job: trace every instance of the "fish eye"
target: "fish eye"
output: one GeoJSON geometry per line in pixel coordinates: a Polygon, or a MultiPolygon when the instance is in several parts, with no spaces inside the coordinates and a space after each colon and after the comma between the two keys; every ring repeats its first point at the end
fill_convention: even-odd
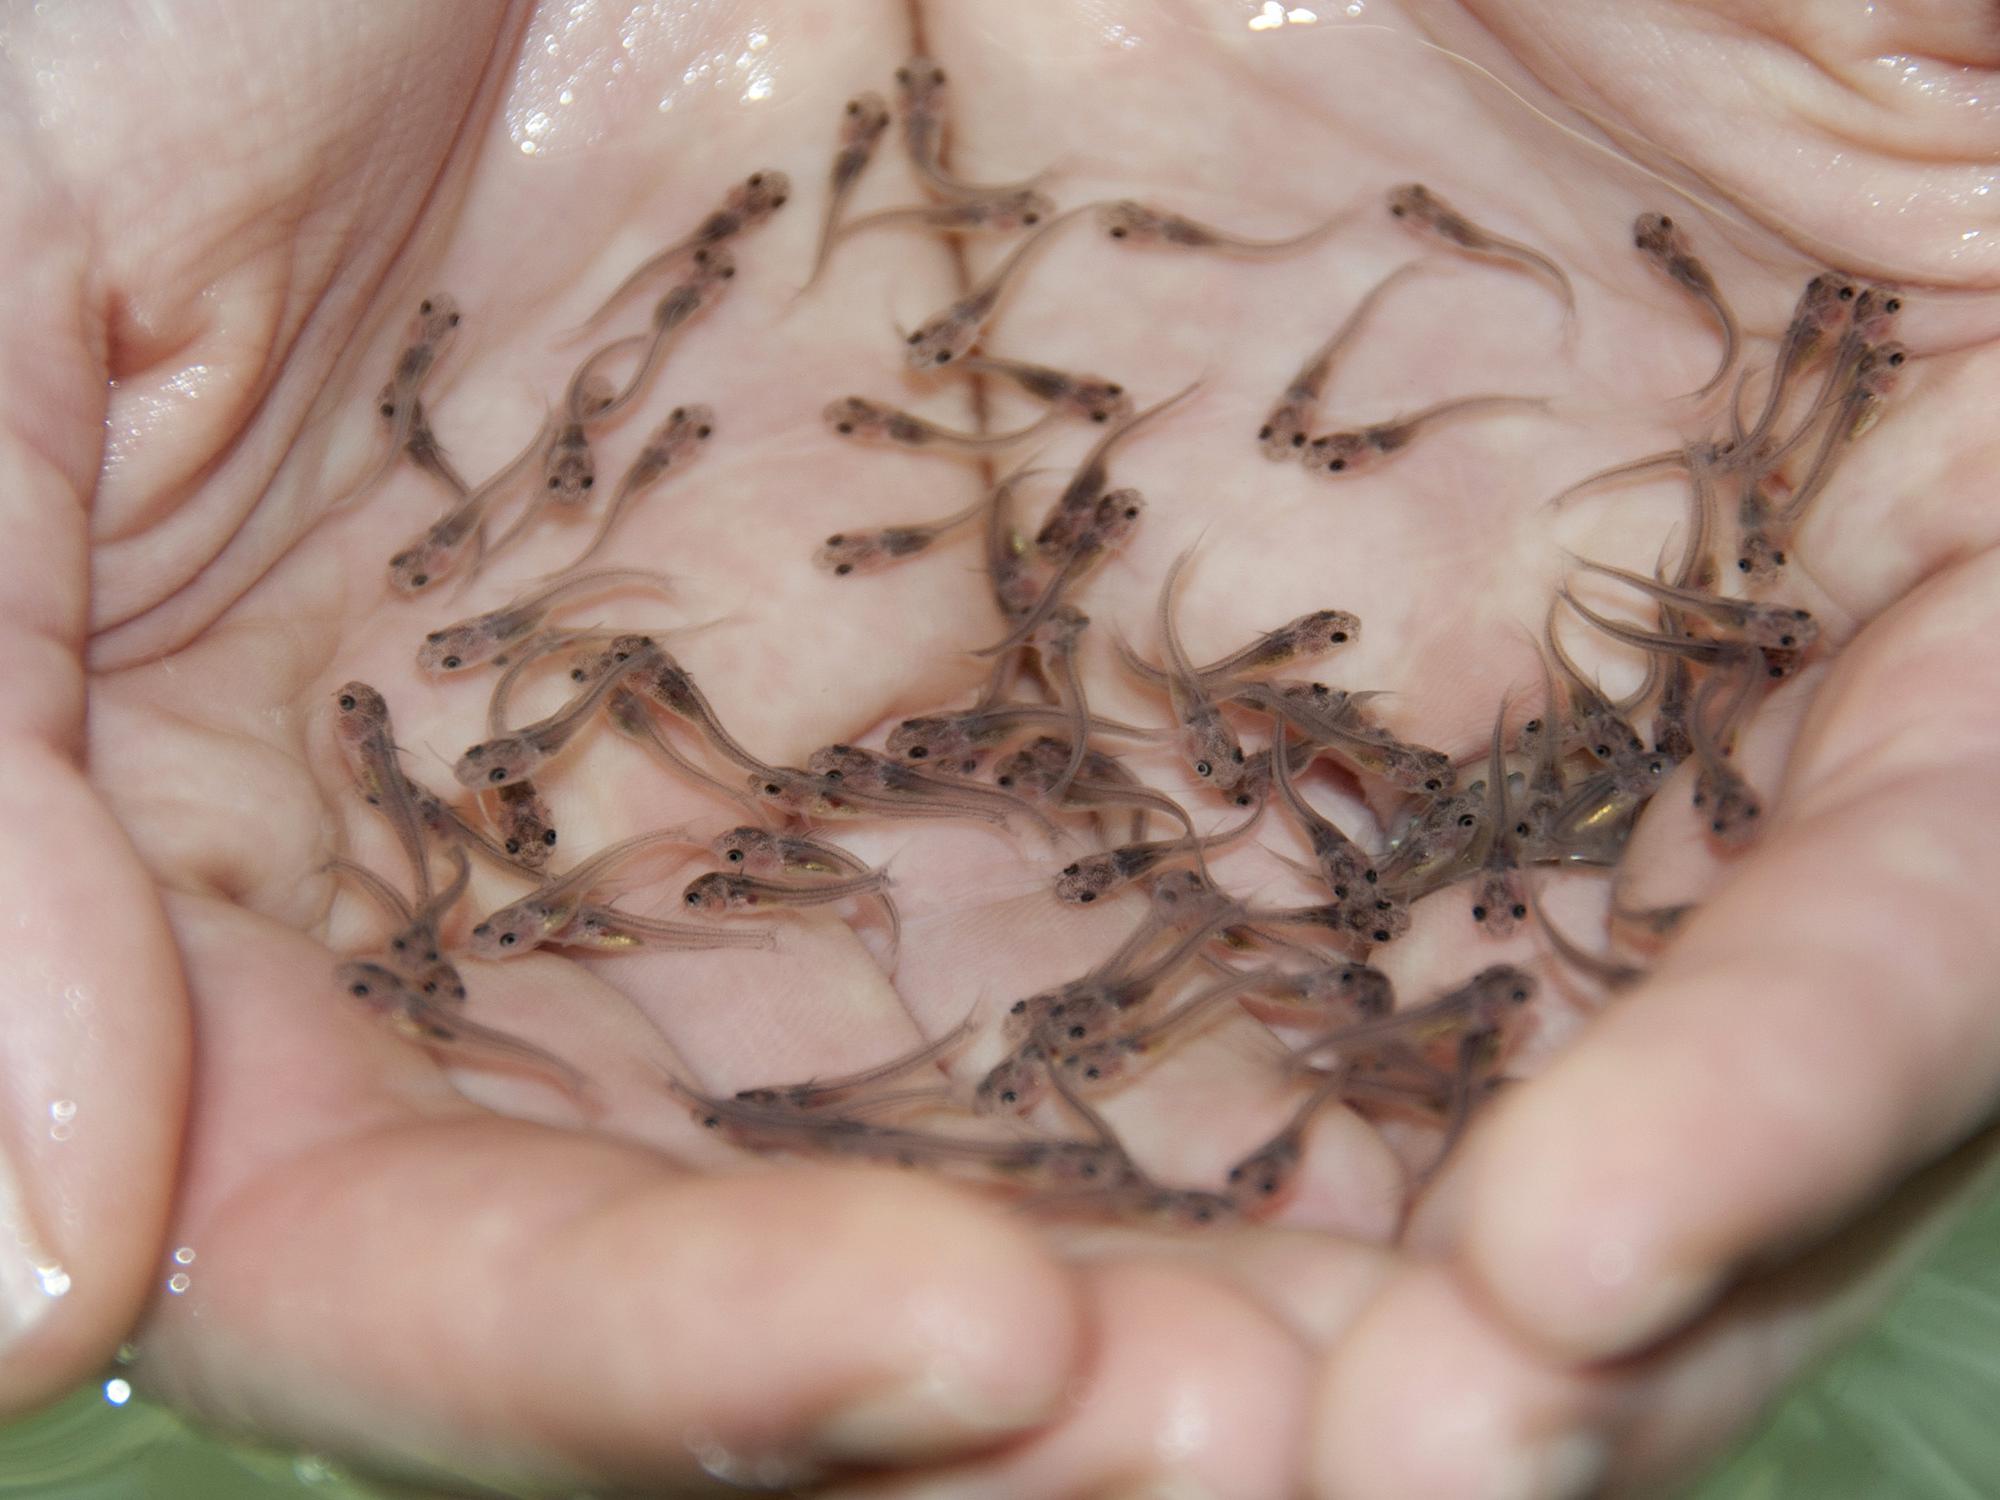
{"type": "Polygon", "coordinates": [[[440,663],[443,668],[450,670],[459,668],[462,664],[461,658],[457,654],[444,657],[440,663]]]}
{"type": "Polygon", "coordinates": [[[395,416],[397,408],[393,402],[383,402],[379,409],[382,416],[386,418],[391,418],[395,416]]]}
{"type": "Polygon", "coordinates": [[[1487,915],[1487,908],[1482,904],[1475,904],[1471,909],[1471,916],[1476,921],[1484,921],[1487,915]]]}
{"type": "Polygon", "coordinates": [[[1516,920],[1525,918],[1527,914],[1527,909],[1524,903],[1515,903],[1510,909],[1511,914],[1516,920]]]}
{"type": "Polygon", "coordinates": [[[937,353],[934,362],[941,365],[950,361],[952,355],[949,350],[942,350],[937,353]]]}
{"type": "Polygon", "coordinates": [[[1884,304],[1884,311],[1890,313],[1895,313],[1900,311],[1901,305],[1900,299],[1892,297],[1886,300],[1884,304]]]}
{"type": "Polygon", "coordinates": [[[1102,410],[1096,410],[1090,413],[1090,420],[1096,423],[1102,424],[1108,420],[1108,413],[1102,410]]]}
{"type": "Polygon", "coordinates": [[[1423,784],[1425,790],[1434,792],[1442,790],[1442,782],[1439,778],[1433,777],[1425,780],[1423,784]]]}
{"type": "Polygon", "coordinates": [[[1772,555],[1773,562],[1778,566],[1784,566],[1788,560],[1784,551],[1775,551],[1772,555]]]}
{"type": "Polygon", "coordinates": [[[351,694],[341,694],[337,701],[339,708],[344,711],[353,711],[357,705],[357,699],[351,694]]]}
{"type": "Polygon", "coordinates": [[[560,482],[559,477],[553,475],[548,478],[547,487],[551,490],[557,490],[560,486],[560,482]]]}
{"type": "Polygon", "coordinates": [[[1855,288],[1850,285],[1842,285],[1837,292],[1838,299],[1842,301],[1851,301],[1855,295],[1855,288]]]}
{"type": "Polygon", "coordinates": [[[999,1097],[1003,1103],[1012,1104],[1018,1101],[1018,1092],[1012,1089],[1001,1091],[999,1097]]]}
{"type": "Polygon", "coordinates": [[[712,434],[712,427],[707,424],[702,424],[697,427],[696,432],[698,439],[706,439],[712,434]]]}
{"type": "Polygon", "coordinates": [[[843,421],[836,424],[835,430],[843,435],[853,433],[854,429],[854,423],[847,421],[843,421]]]}
{"type": "Polygon", "coordinates": [[[448,326],[455,327],[459,325],[461,320],[461,314],[454,312],[448,315],[446,320],[448,326]]]}
{"type": "Polygon", "coordinates": [[[505,841],[504,846],[507,853],[512,854],[519,854],[521,846],[519,839],[511,838],[505,841]]]}
{"type": "Polygon", "coordinates": [[[357,997],[365,998],[371,993],[371,987],[364,981],[354,981],[349,988],[351,994],[357,997]]]}
{"type": "Polygon", "coordinates": [[[1022,222],[1026,225],[1032,226],[1040,221],[1039,214],[1031,213],[1027,213],[1022,216],[1022,222]]]}
{"type": "Polygon", "coordinates": [[[766,795],[775,796],[780,794],[782,789],[777,783],[768,782],[763,785],[763,790],[766,795]]]}
{"type": "Polygon", "coordinates": [[[1258,436],[1260,440],[1267,440],[1274,434],[1274,429],[1271,424],[1266,423],[1259,429],[1258,436]]]}
{"type": "Polygon", "coordinates": [[[1329,638],[1334,644],[1345,643],[1348,639],[1348,634],[1345,630],[1333,632],[1329,638]]]}
{"type": "Polygon", "coordinates": [[[540,841],[547,847],[554,847],[558,841],[558,833],[556,829],[550,828],[544,830],[540,841]]]}
{"type": "Polygon", "coordinates": [[[580,482],[580,488],[587,490],[591,489],[594,485],[594,475],[584,475],[580,482]]]}
{"type": "Polygon", "coordinates": [[[510,947],[515,945],[518,940],[517,934],[510,932],[500,934],[498,941],[501,947],[510,947]]]}
{"type": "Polygon", "coordinates": [[[923,336],[922,332],[918,331],[908,335],[906,340],[907,344],[914,346],[922,342],[923,336]]]}
{"type": "Polygon", "coordinates": [[[498,783],[506,780],[508,775],[506,768],[501,766],[496,766],[488,773],[489,781],[493,783],[498,783]]]}
{"type": "Polygon", "coordinates": [[[1232,751],[1232,758],[1235,763],[1240,764],[1244,763],[1245,757],[1243,750],[1239,746],[1232,751]]]}
{"type": "Polygon", "coordinates": [[[1140,513],[1140,508],[1136,505],[1125,508],[1124,515],[1127,519],[1136,519],[1140,513]]]}
{"type": "Polygon", "coordinates": [[[1468,828],[1474,826],[1476,822],[1476,818],[1471,813],[1462,813],[1458,819],[1458,826],[1462,828],[1468,828]]]}
{"type": "Polygon", "coordinates": [[[853,572],[853,564],[844,562],[837,565],[833,570],[836,576],[847,576],[853,572]]]}
{"type": "Polygon", "coordinates": [[[1890,355],[1886,361],[1889,366],[1894,367],[1900,367],[1905,361],[1906,356],[1902,352],[1898,351],[1890,355]]]}
{"type": "Polygon", "coordinates": [[[1015,778],[1010,774],[1000,776],[996,778],[996,784],[1002,787],[1011,787],[1014,783],[1015,778]]]}
{"type": "Polygon", "coordinates": [[[1747,573],[1752,569],[1752,561],[1747,557],[1739,557],[1737,564],[1740,571],[1747,573]]]}
{"type": "Polygon", "coordinates": [[[1205,778],[1212,775],[1212,767],[1209,761],[1203,760],[1195,762],[1192,768],[1197,775],[1205,778]]]}
{"type": "Polygon", "coordinates": [[[1390,207],[1390,212],[1392,216],[1400,218],[1406,216],[1407,210],[1406,206],[1400,203],[1393,203],[1390,207]]]}
{"type": "Polygon", "coordinates": [[[1531,832],[1531,825],[1524,821],[1516,824],[1514,830],[1517,835],[1524,837],[1528,836],[1531,832]]]}
{"type": "Polygon", "coordinates": [[[695,890],[686,891],[684,898],[686,903],[690,906],[699,906],[703,900],[700,892],[695,890]]]}
{"type": "Polygon", "coordinates": [[[1327,463],[1326,468],[1332,472],[1339,472],[1344,470],[1346,466],[1345,460],[1340,458],[1335,458],[1327,463]]]}
{"type": "Polygon", "coordinates": [[[1377,928],[1371,935],[1372,940],[1378,943],[1385,943],[1391,940],[1391,934],[1388,930],[1381,928],[1377,928]]]}
{"type": "Polygon", "coordinates": [[[911,760],[920,760],[926,758],[928,753],[927,747],[920,745],[910,746],[906,753],[911,760]]]}
{"type": "Polygon", "coordinates": [[[1658,220],[1658,228],[1662,230],[1671,230],[1675,227],[1672,219],[1666,215],[1661,215],[1658,220]]]}

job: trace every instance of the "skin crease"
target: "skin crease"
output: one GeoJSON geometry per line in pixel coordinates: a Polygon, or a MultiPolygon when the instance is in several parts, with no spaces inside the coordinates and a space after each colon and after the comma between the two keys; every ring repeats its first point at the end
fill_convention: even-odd
{"type": "MultiPolygon", "coordinates": [[[[334,507],[378,462],[372,402],[420,296],[448,288],[467,318],[425,407],[469,478],[513,452],[588,346],[553,347],[621,276],[759,166],[789,171],[799,200],[739,245],[740,277],[662,369],[647,410],[605,440],[608,472],[674,401],[717,410],[701,480],[637,505],[599,563],[672,567],[672,622],[715,620],[682,653],[732,734],[782,761],[971,696],[994,628],[971,535],[882,575],[836,581],[810,564],[827,533],[959,509],[976,483],[969,465],[843,445],[817,413],[852,388],[964,425],[958,386],[906,384],[894,338],[959,295],[946,254],[903,230],[844,243],[802,302],[840,103],[910,51],[904,15],[789,20],[754,47],[734,7],[574,22],[566,9],[219,10],[195,25],[120,7],[0,15],[1,103],[0,502],[15,538],[0,583],[7,660],[0,895],[12,912],[0,1156],[20,1179],[0,1218],[71,1278],[63,1298],[7,1296],[0,1399],[18,1409],[90,1373],[140,1317],[138,1380],[206,1419],[392,1470],[539,1485],[776,1482],[836,1466],[868,1493],[1120,1494],[1157,1482],[1208,1495],[1521,1496],[1670,1473],[1810,1354],[1869,1277],[1865,1257],[1780,1319],[1713,1295],[1826,1234],[1983,1119],[2000,1069],[1986,922],[2000,722],[2000,581],[1987,488],[1998,228],[1975,180],[2000,128],[1971,101],[1994,56],[1969,7],[1876,5],[1868,29],[1826,36],[1805,9],[1537,4],[1423,9],[1423,27],[1553,112],[1574,96],[1650,160],[1700,163],[1744,212],[1716,218],[1407,39],[1415,21],[1373,5],[1360,25],[1249,31],[1243,12],[1133,4],[933,8],[924,45],[952,74],[954,170],[1001,182],[1061,160],[1057,202],[1135,195],[1255,238],[1282,237],[1394,182],[1423,179],[1473,218],[1554,254],[1577,283],[1575,342],[1531,278],[1453,260],[1375,321],[1325,393],[1325,428],[1484,389],[1557,395],[1559,413],[1459,424],[1337,491],[1259,457],[1251,434],[1299,359],[1412,244],[1375,217],[1298,262],[1246,263],[1098,243],[1086,222],[1063,229],[1000,311],[995,350],[1124,380],[1142,406],[1201,376],[1198,396],[1116,457],[1112,480],[1147,492],[1147,519],[1077,601],[1143,647],[1167,563],[1202,538],[1176,620],[1196,661],[1313,607],[1352,608],[1366,625],[1328,680],[1385,689],[1396,729],[1470,759],[1502,692],[1537,680],[1520,630],[1539,623],[1565,547],[1644,571],[1677,515],[1670,482],[1539,513],[1562,483],[1713,423],[1672,402],[1713,368],[1714,332],[1630,253],[1623,229],[1645,207],[1685,221],[1762,359],[1814,265],[1767,226],[1912,288],[1903,337],[1921,357],[1799,535],[1797,589],[1828,645],[1763,711],[1739,754],[1773,807],[1764,841],[1717,867],[1671,781],[1635,844],[1636,900],[1712,896],[1642,985],[1551,1061],[1588,1009],[1577,985],[1551,984],[1524,1071],[1417,1215],[1411,1256],[1386,1252],[1402,1168],[1354,1115],[1322,1115],[1284,1224],[1185,1241],[1133,1229],[1050,1233],[921,1176],[797,1164],[709,1179],[731,1157],[656,1088],[661,1063],[716,1091],[867,1066],[1115,945],[1128,916],[1049,908],[1047,848],[970,825],[871,825],[835,839],[894,870],[906,931],[896,990],[832,916],[782,916],[778,952],[465,963],[474,1017],[558,1052],[597,1084],[582,1105],[517,1072],[441,1072],[317,979],[383,933],[377,915],[315,871],[336,851],[400,874],[395,840],[342,782],[325,712],[334,686],[357,676],[387,693],[411,772],[432,785],[481,730],[483,683],[427,681],[410,660],[422,630],[499,603],[582,540],[551,524],[459,602],[385,603],[387,552],[441,512],[442,492],[410,469],[334,507]],[[187,1295],[147,1300],[180,1245],[197,1249],[187,1295]],[[1910,57],[1930,91],[1884,84],[1875,56],[1910,57]],[[75,1131],[51,1140],[49,1101],[75,1101],[75,1131]]],[[[1285,1119],[1266,1040],[1239,1028],[1179,1048],[1104,1111],[1161,1178],[1208,1185],[1285,1119]]],[[[742,815],[675,786],[634,745],[593,731],[546,788],[571,856],[648,826],[742,815]]],[[[1508,958],[1546,968],[1532,934],[1478,939],[1457,890],[1424,903],[1384,961],[1413,996],[1508,958]]],[[[1084,652],[1093,712],[1162,723],[1096,640],[1084,652]]],[[[1556,919],[1585,935],[1602,891],[1567,875],[1547,882],[1556,919]]],[[[912,201],[907,167],[886,147],[854,209],[912,201]]],[[[1281,878],[1267,857],[1232,851],[1217,876],[1245,891],[1281,878]]],[[[587,618],[651,624],[660,601],[609,596],[587,618]]],[[[1132,763],[1226,825],[1159,752],[1132,763]]],[[[521,894],[482,871],[472,913],[521,894]]],[[[996,429],[1032,414],[992,391],[996,429]]]]}

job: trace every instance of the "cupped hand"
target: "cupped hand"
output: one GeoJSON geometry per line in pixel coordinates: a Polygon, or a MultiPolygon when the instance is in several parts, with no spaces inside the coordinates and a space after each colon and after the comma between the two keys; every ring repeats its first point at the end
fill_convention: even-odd
{"type": "MultiPolygon", "coordinates": [[[[1644,569],[1680,518],[1671,484],[1541,509],[1571,478],[1713,429],[1718,413],[1676,400],[1714,366],[1713,328],[1630,251],[1631,216],[1664,205],[1685,219],[1762,351],[1817,263],[1900,282],[1917,363],[1802,532],[1783,592],[1816,612],[1826,644],[1761,710],[1738,754],[1770,806],[1750,851],[1718,860],[1671,781],[1635,836],[1624,895],[1705,904],[1605,1014],[1533,936],[1482,937],[1459,889],[1430,898],[1382,960],[1412,997],[1508,956],[1545,977],[1520,1075],[1398,1241],[1413,1144],[1334,1110],[1314,1125],[1300,1187],[1271,1222],[1212,1233],[1059,1232],[923,1176],[816,1165],[745,1170],[660,1087],[666,1069],[716,1092],[871,1063],[1087,965],[1133,916],[1055,907],[1046,844],[929,822],[857,826],[851,847],[893,867],[907,927],[892,986],[864,938],[826,920],[782,922],[777,951],[465,962],[473,1016],[563,1056],[593,1080],[581,1100],[524,1071],[440,1067],[334,990],[333,961],[381,939],[381,920],[322,871],[341,852],[401,880],[397,843],[345,778],[328,727],[334,687],[359,677],[388,695],[410,772],[435,787],[484,726],[484,678],[433,683],[411,661],[421,632],[499,600],[582,544],[577,527],[545,526],[459,598],[389,598],[383,563],[439,513],[440,492],[407,466],[346,501],[380,456],[373,400],[419,296],[448,289],[467,321],[426,405],[460,469],[483,475],[520,447],[589,345],[559,342],[611,285],[757,167],[790,172],[798,200],[738,246],[740,277],[599,457],[612,472],[669,404],[705,400],[718,418],[700,466],[633,510],[606,557],[674,573],[672,599],[623,594],[580,617],[692,631],[675,647],[738,739],[780,763],[971,693],[997,626],[969,540],[876,576],[836,580],[809,561],[827,532],[949,513],[977,492],[970,465],[843,444],[817,414],[848,390],[918,401],[893,336],[957,294],[952,257],[918,234],[856,238],[803,299],[839,105],[913,50],[902,11],[748,22],[732,9],[573,15],[568,7],[155,16],[121,8],[9,18],[0,455],[16,546],[6,557],[9,1021],[5,1392],[23,1404],[87,1373],[140,1315],[140,1377],[209,1419],[396,1470],[510,1486],[799,1483],[819,1474],[968,1494],[1549,1495],[1685,1463],[1818,1346],[1838,1284],[1781,1306],[1740,1286],[1846,1221],[1985,1117],[2000,1062],[1985,926],[1999,593],[1982,483],[1993,278],[1976,32],[1931,8],[1807,49],[1722,7],[1424,9],[1346,19],[1131,7],[926,9],[924,45],[952,72],[955,161],[991,181],[1053,165],[1061,203],[1138,193],[1254,236],[1289,234],[1355,201],[1366,211],[1311,254],[1265,262],[1112,246],[1081,225],[1062,230],[996,325],[996,350],[1108,372],[1149,402],[1199,377],[1197,396],[1116,461],[1150,504],[1136,539],[1080,596],[1092,616],[1145,642],[1168,561],[1200,537],[1179,617],[1197,657],[1320,605],[1354,610],[1365,634],[1323,670],[1343,687],[1380,688],[1397,731],[1472,759],[1503,693],[1536,686],[1532,638],[1570,549],[1644,569]],[[1422,249],[1374,209],[1386,185],[1415,178],[1560,259],[1578,288],[1573,336],[1545,285],[1504,268],[1436,255],[1328,393],[1330,409],[1369,419],[1469,391],[1546,395],[1553,405],[1443,429],[1378,475],[1338,485],[1260,460],[1249,435],[1296,362],[1373,283],[1422,249]],[[1623,153],[1730,206],[1706,215],[1623,153]]],[[[1105,1111],[1152,1175],[1202,1187],[1285,1118],[1268,1040],[1245,1026],[1181,1049],[1105,1111]]],[[[600,731],[548,778],[565,859],[642,828],[739,818],[600,731]]],[[[1097,640],[1085,661],[1099,712],[1159,719],[1097,640]]],[[[1576,933],[1603,911],[1601,876],[1549,878],[1549,906],[1576,933]]],[[[1215,823],[1232,817],[1154,747],[1131,762],[1215,823]]],[[[1253,850],[1216,863],[1231,888],[1283,893],[1284,868],[1253,850]]],[[[909,201],[907,167],[885,151],[860,205],[909,201]]],[[[485,869],[447,935],[523,888],[485,869]]]]}

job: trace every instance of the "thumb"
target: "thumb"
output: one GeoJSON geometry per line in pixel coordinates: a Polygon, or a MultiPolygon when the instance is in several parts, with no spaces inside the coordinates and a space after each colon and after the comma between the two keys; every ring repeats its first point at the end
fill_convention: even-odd
{"type": "Polygon", "coordinates": [[[0,1056],[0,1417],[54,1397],[107,1359],[136,1318],[161,1252],[182,1124],[188,1068],[188,1023],[179,965],[151,879],[82,771],[85,691],[81,654],[88,599],[87,501],[100,463],[106,379],[83,345],[80,236],[62,233],[63,214],[19,177],[0,186],[0,251],[19,272],[0,280],[0,564],[0,1056]]]}

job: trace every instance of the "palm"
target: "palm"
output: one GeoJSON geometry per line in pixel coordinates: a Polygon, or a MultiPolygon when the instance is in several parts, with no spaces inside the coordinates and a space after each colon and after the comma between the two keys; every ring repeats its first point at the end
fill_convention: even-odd
{"type": "MultiPolygon", "coordinates": [[[[793,1173],[689,1200],[642,1143],[701,1166],[720,1154],[660,1092],[662,1064],[718,1089],[841,1070],[1079,968],[1078,955],[1114,944],[1129,918],[1056,911],[1033,844],[972,830],[870,824],[855,851],[894,857],[908,928],[895,988],[838,923],[787,924],[779,952],[468,964],[474,1015],[562,1054],[599,1086],[588,1112],[529,1076],[459,1071],[451,1081],[499,1117],[463,1104],[422,1055],[372,1026],[321,982],[335,953],[366,946],[374,915],[335,894],[322,862],[342,849],[400,876],[393,843],[343,782],[324,708],[334,684],[360,676],[387,694],[418,777],[442,787],[441,765],[482,733],[483,678],[433,686],[409,657],[423,631],[559,564],[581,544],[577,529],[545,527],[481,581],[462,607],[384,603],[382,564],[436,515],[436,495],[407,469],[375,495],[314,525],[316,503],[362,464],[358,423],[416,293],[446,286],[467,309],[470,348],[433,410],[463,469],[497,464],[563,383],[576,350],[553,347],[642,247],[677,231],[722,184],[759,165],[791,172],[800,201],[746,244],[738,284],[599,460],[614,472],[656,412],[702,399],[719,414],[702,468],[634,512],[615,538],[615,561],[646,562],[683,585],[671,606],[628,598],[598,613],[641,624],[719,620],[680,653],[743,742],[779,761],[968,693],[995,627],[970,540],[878,577],[836,581],[812,570],[812,546],[829,530],[943,514],[977,482],[960,465],[838,447],[816,414],[847,390],[892,394],[903,386],[886,317],[909,323],[955,295],[947,259],[928,240],[889,236],[844,246],[824,285],[789,305],[814,237],[826,136],[841,99],[881,85],[899,43],[887,17],[839,48],[789,54],[780,34],[767,62],[720,19],[642,36],[604,89],[603,142],[565,155],[562,117],[528,160],[496,122],[482,140],[462,203],[453,168],[420,217],[438,248],[370,300],[330,274],[350,319],[378,330],[379,350],[337,367],[302,340],[294,364],[321,388],[311,415],[282,401],[214,441],[285,459],[257,504],[283,535],[269,573],[234,566],[239,551],[147,591],[130,553],[154,535],[142,515],[98,571],[99,669],[91,687],[93,779],[165,892],[198,1037],[192,1121],[169,1243],[197,1250],[192,1289],[142,1335],[153,1373],[196,1405],[314,1442],[360,1444],[402,1460],[649,1473],[710,1439],[736,1452],[794,1445],[799,1424],[883,1378],[870,1347],[926,1344],[903,1328],[905,1279],[929,1277],[1029,1389],[1063,1360],[1074,1336],[1063,1284],[974,1211],[936,1202],[918,1185],[793,1173]],[[777,1242],[767,1271],[804,1325],[760,1303],[711,1304],[700,1249],[754,1223],[777,1242]],[[679,1350],[632,1350],[639,1390],[598,1390],[561,1353],[604,1362],[632,1326],[682,1330],[679,1350]],[[769,106],[671,79],[717,50],[779,80],[769,106]],[[636,1415],[662,1403],[687,1421],[658,1433],[636,1415]],[[589,1125],[601,1135],[536,1131],[505,1117],[589,1125]],[[516,1343],[486,1342],[498,1296],[516,1343]],[[758,1351],[797,1338],[781,1378],[758,1351]],[[448,1370],[407,1359],[410,1329],[448,1370]],[[689,1229],[695,1209],[713,1215],[712,1240],[689,1229]]],[[[1645,567],[1674,520],[1664,489],[1549,522],[1538,500],[1578,473],[1677,442],[1688,418],[1663,397],[1699,382],[1713,345],[1669,290],[1638,266],[1622,228],[1656,191],[1381,32],[1221,52],[1207,31],[1149,13],[1130,18],[1146,66],[1121,69],[1099,39],[1024,30],[1019,40],[935,33],[953,73],[961,158],[987,177],[1063,159],[1064,203],[1134,193],[1246,231],[1284,234],[1380,183],[1415,178],[1533,228],[1577,278],[1581,337],[1572,354],[1547,290],[1524,276],[1449,261],[1387,310],[1330,393],[1330,410],[1370,417],[1464,392],[1547,394],[1557,419],[1510,415],[1444,432],[1379,477],[1334,487],[1257,459],[1245,438],[1300,354],[1384,272],[1414,253],[1385,220],[1295,260],[1249,263],[1119,251],[1071,229],[1008,308],[997,345],[1125,378],[1143,403],[1199,375],[1198,399],[1119,460],[1154,512],[1083,601],[1143,643],[1165,564],[1204,538],[1181,613],[1197,656],[1321,604],[1353,609],[1364,640],[1327,669],[1339,683],[1395,689],[1390,721],[1410,738],[1470,754],[1483,743],[1495,698],[1533,675],[1532,630],[1560,571],[1556,540],[1591,555],[1645,567]],[[1381,132],[1386,82],[1433,100],[1393,143],[1381,132]],[[1454,151],[1475,136],[1502,163],[1461,186],[1454,151]],[[1052,43],[1032,80],[1009,60],[1031,34],[1052,43]]],[[[1227,1236],[1180,1264],[1114,1241],[1083,1294],[1098,1306],[1101,1371],[1087,1407],[1002,1461],[1017,1477],[1052,1463],[1082,1486],[1162,1463],[1159,1434],[1176,1400],[1202,1405],[1208,1436],[1180,1460],[1242,1492],[1275,1492],[1307,1405],[1305,1352],[1333,1340],[1382,1276],[1403,1168],[1351,1117],[1324,1116],[1286,1220],[1346,1237],[1227,1236]]],[[[1965,422],[1985,355],[1938,360],[1851,462],[1795,586],[1836,645],[1938,566],[1980,546],[1965,422]]],[[[1107,1112],[1147,1168],[1165,1181],[1211,1184],[1287,1107],[1252,1027],[1183,1051],[1107,1112]]],[[[732,811],[662,774],[639,750],[598,734],[552,780],[564,848],[572,856],[641,827],[722,826],[732,811]]],[[[1773,701],[1746,755],[1787,808],[1811,809],[1871,754],[1881,715],[1865,673],[1828,695],[1780,777],[1783,740],[1826,680],[1811,670],[1773,701]]],[[[1482,940],[1462,893],[1419,907],[1413,935],[1389,952],[1395,976],[1420,991],[1500,956],[1533,957],[1528,934],[1482,940]]],[[[473,77],[484,38],[402,38],[442,48],[410,178],[426,180],[451,142],[456,116],[434,97],[473,77]]],[[[1756,333],[1773,336],[1798,278],[1707,247],[1756,333]]],[[[1670,790],[1645,831],[1677,896],[1708,879],[1670,790]]],[[[1121,682],[1100,639],[1087,659],[1098,711],[1158,718],[1121,682]]],[[[1222,866],[1239,888],[1275,889],[1283,868],[1255,853],[1222,866]]],[[[905,201],[900,163],[878,165],[862,204],[905,201]]],[[[332,194],[364,232],[405,205],[332,194]]],[[[241,471],[224,468],[179,513],[228,504],[241,471]]],[[[1551,994],[1538,1051],[1582,1013],[1551,994]]],[[[1725,951],[1727,916],[1689,936],[1696,954],[1725,951]]],[[[1183,780],[1162,753],[1132,759],[1155,784],[1183,780]]],[[[472,909],[519,889],[482,873],[472,909]]],[[[1872,921],[1819,896],[1817,921],[1872,921]]],[[[170,433],[129,446],[139,476],[170,433]]],[[[1921,677],[1895,681],[1897,704],[1922,704],[1921,677]]],[[[1893,626],[1862,659],[1897,659],[1893,626]]]]}

